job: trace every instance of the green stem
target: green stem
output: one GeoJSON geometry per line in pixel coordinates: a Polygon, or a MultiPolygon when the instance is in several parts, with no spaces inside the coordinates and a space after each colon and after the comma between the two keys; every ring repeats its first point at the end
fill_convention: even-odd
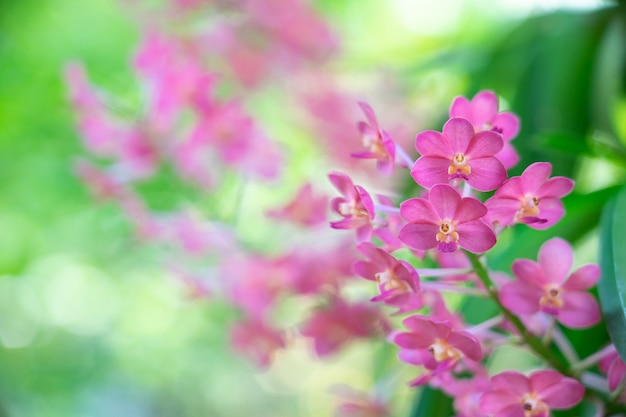
{"type": "Polygon", "coordinates": [[[522,339],[535,353],[541,357],[555,369],[565,376],[576,377],[571,369],[558,360],[556,356],[542,343],[540,339],[531,334],[524,325],[521,320],[503,305],[500,300],[497,289],[490,278],[486,269],[477,255],[470,252],[464,251],[470,261],[475,272],[485,287],[489,296],[497,305],[506,319],[517,329],[522,339]]]}

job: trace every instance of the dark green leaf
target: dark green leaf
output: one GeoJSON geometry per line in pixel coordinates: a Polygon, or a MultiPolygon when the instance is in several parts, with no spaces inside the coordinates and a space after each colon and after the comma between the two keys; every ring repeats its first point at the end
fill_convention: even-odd
{"type": "Polygon", "coordinates": [[[416,401],[411,412],[410,417],[449,417],[455,414],[454,413],[452,403],[452,399],[439,390],[436,390],[429,387],[424,387],[420,393],[416,397],[416,401]]]}
{"type": "Polygon", "coordinates": [[[600,235],[600,252],[599,256],[602,273],[598,287],[602,310],[606,321],[610,336],[622,358],[626,358],[626,232],[626,216],[626,188],[622,188],[618,195],[606,206],[602,217],[600,235]]]}

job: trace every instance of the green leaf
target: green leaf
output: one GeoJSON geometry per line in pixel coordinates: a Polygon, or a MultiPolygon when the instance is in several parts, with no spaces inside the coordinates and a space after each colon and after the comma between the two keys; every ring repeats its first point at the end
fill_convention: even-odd
{"type": "Polygon", "coordinates": [[[626,232],[626,216],[626,187],[624,187],[610,203],[605,207],[601,221],[600,238],[600,250],[599,259],[602,272],[598,287],[601,305],[610,336],[622,358],[626,358],[626,232]]]}
{"type": "Polygon", "coordinates": [[[420,394],[416,395],[416,401],[409,417],[448,417],[454,415],[452,403],[452,399],[439,390],[436,390],[429,387],[424,387],[420,394]]]}

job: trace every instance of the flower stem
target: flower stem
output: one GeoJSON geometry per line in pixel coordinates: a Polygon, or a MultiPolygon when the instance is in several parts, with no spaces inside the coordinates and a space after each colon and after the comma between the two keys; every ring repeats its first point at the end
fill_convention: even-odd
{"type": "Polygon", "coordinates": [[[575,377],[574,373],[566,366],[558,360],[552,352],[536,337],[530,333],[521,320],[503,305],[499,298],[497,289],[490,278],[486,269],[477,255],[467,251],[465,252],[468,258],[477,275],[485,287],[489,296],[496,304],[504,316],[518,331],[524,343],[532,349],[535,353],[541,357],[555,369],[565,376],[575,377]]]}

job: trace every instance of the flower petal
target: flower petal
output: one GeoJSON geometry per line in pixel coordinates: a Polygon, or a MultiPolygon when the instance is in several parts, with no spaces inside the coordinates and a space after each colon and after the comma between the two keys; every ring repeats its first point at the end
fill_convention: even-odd
{"type": "Polygon", "coordinates": [[[521,397],[519,397],[505,390],[492,390],[485,393],[480,397],[479,404],[480,411],[487,414],[497,414],[499,417],[502,409],[503,410],[514,405],[522,411],[520,417],[524,417],[523,409],[519,403],[521,397]]]}
{"type": "Polygon", "coordinates": [[[440,219],[445,219],[452,220],[457,212],[461,200],[461,196],[455,189],[448,185],[444,184],[439,184],[432,187],[429,194],[429,201],[432,205],[433,208],[438,215],[440,219]]]}
{"type": "Polygon", "coordinates": [[[600,277],[600,269],[598,265],[594,264],[587,264],[579,268],[573,273],[570,276],[562,287],[568,290],[585,290],[592,287],[596,284],[600,277]]]}
{"type": "Polygon", "coordinates": [[[493,119],[491,123],[495,131],[501,131],[502,136],[505,141],[509,141],[516,137],[519,131],[520,126],[520,122],[518,116],[510,112],[501,112],[493,119]]]}
{"type": "Polygon", "coordinates": [[[501,150],[503,146],[503,140],[500,134],[490,131],[477,132],[470,141],[467,150],[465,154],[471,159],[474,158],[478,158],[486,156],[493,156],[501,150]]]}
{"type": "Polygon", "coordinates": [[[405,220],[411,223],[418,223],[439,224],[441,218],[435,211],[431,204],[428,200],[421,198],[412,198],[401,203],[400,208],[400,214],[405,220]]]}
{"type": "Polygon", "coordinates": [[[449,183],[449,178],[448,169],[451,163],[450,159],[437,156],[426,155],[419,158],[413,166],[410,173],[416,183],[426,188],[429,188],[436,184],[445,183],[449,183]]]}
{"type": "Polygon", "coordinates": [[[474,198],[466,197],[467,198],[462,198],[458,205],[455,213],[453,218],[459,223],[464,223],[468,221],[475,220],[480,218],[487,214],[487,210],[486,206],[479,201],[474,198]]]}
{"type": "Polygon", "coordinates": [[[530,165],[525,169],[521,176],[522,183],[521,185],[524,194],[529,193],[534,194],[546,181],[550,175],[552,168],[551,164],[546,162],[538,162],[530,165]]]}
{"type": "Polygon", "coordinates": [[[455,117],[448,120],[444,125],[442,134],[449,144],[452,153],[449,155],[452,156],[458,152],[465,153],[471,140],[474,136],[474,129],[471,123],[466,119],[458,117],[455,117]]]}
{"type": "Polygon", "coordinates": [[[549,179],[542,185],[538,188],[536,193],[537,197],[541,198],[550,197],[555,197],[559,198],[563,197],[568,194],[573,190],[574,185],[574,181],[569,178],[563,177],[554,177],[549,179]]]}
{"type": "Polygon", "coordinates": [[[573,253],[571,247],[567,241],[559,238],[554,238],[545,242],[540,249],[538,256],[538,261],[541,268],[544,272],[547,282],[557,284],[563,284],[573,264],[573,253]]]}
{"type": "Polygon", "coordinates": [[[577,381],[575,379],[566,377],[560,382],[552,385],[537,393],[539,398],[539,399],[545,402],[551,409],[566,409],[572,407],[581,401],[584,394],[585,388],[577,381]]]}
{"type": "Polygon", "coordinates": [[[468,178],[468,183],[475,189],[479,191],[491,191],[501,186],[507,177],[506,169],[500,160],[494,156],[490,156],[486,157],[483,157],[471,159],[469,163],[471,167],[471,172],[468,178]]]}
{"type": "Polygon", "coordinates": [[[540,305],[540,300],[544,292],[540,288],[533,286],[521,281],[512,281],[505,284],[499,291],[499,298],[503,305],[514,313],[522,315],[527,315],[536,313],[539,309],[540,305]]]}
{"type": "Polygon", "coordinates": [[[458,225],[456,229],[459,234],[459,240],[458,242],[461,247],[473,253],[480,253],[485,252],[493,247],[496,242],[496,237],[494,231],[487,224],[480,220],[477,220],[464,223],[458,225]]]}
{"type": "Polygon", "coordinates": [[[505,390],[511,393],[520,399],[526,394],[531,392],[530,385],[528,378],[519,372],[515,371],[504,371],[492,377],[491,381],[496,389],[505,390]]]}
{"type": "Polygon", "coordinates": [[[424,155],[441,157],[449,160],[454,154],[447,140],[442,135],[439,131],[429,130],[417,134],[416,139],[415,146],[420,155],[424,156],[424,155]]]}
{"type": "Polygon", "coordinates": [[[426,250],[431,249],[437,246],[436,234],[438,233],[439,227],[433,224],[415,224],[411,223],[406,225],[401,229],[398,238],[405,244],[411,248],[422,250],[426,250]]]}
{"type": "Polygon", "coordinates": [[[601,318],[599,306],[596,299],[590,293],[579,291],[564,291],[562,296],[563,304],[557,317],[558,321],[564,325],[571,328],[586,328],[598,323],[601,318]]]}
{"type": "Polygon", "coordinates": [[[517,278],[529,284],[540,288],[547,284],[548,282],[544,274],[544,270],[536,262],[526,259],[518,259],[512,263],[512,272],[517,278]]]}

